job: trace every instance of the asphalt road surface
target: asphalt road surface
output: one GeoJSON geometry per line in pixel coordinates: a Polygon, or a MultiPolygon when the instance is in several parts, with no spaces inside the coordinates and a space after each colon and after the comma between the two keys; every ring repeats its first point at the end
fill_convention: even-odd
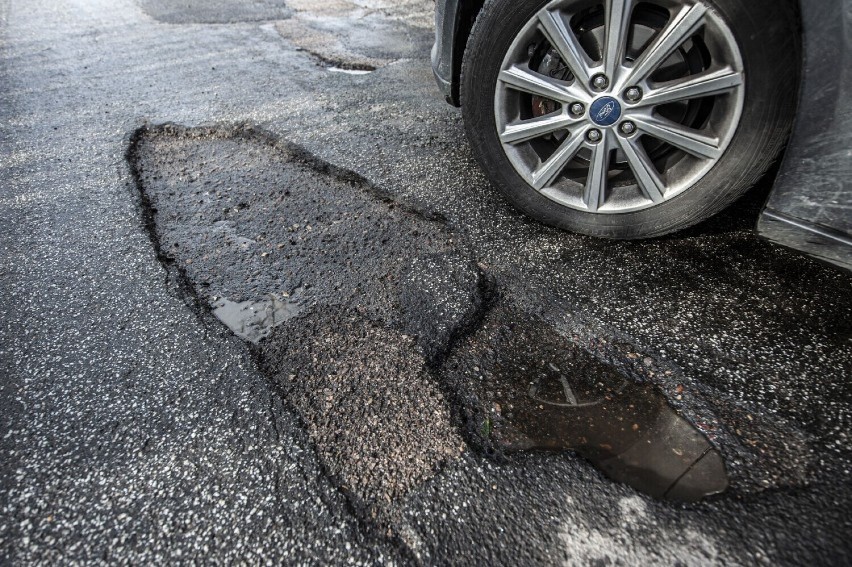
{"type": "Polygon", "coordinates": [[[5,564],[210,562],[330,564],[850,564],[852,524],[852,277],[755,238],[752,228],[771,179],[723,215],[686,232],[650,242],[609,243],[547,229],[519,215],[500,199],[471,158],[458,111],[440,100],[429,69],[433,2],[377,0],[215,0],[0,0],[0,562],[5,564]]]}

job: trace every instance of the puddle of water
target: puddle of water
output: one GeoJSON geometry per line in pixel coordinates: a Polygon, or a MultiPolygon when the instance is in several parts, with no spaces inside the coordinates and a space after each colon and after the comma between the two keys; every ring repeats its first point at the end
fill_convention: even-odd
{"type": "Polygon", "coordinates": [[[613,480],[625,483],[656,498],[692,502],[727,489],[728,481],[723,459],[702,433],[672,409],[655,387],[626,380],[613,369],[584,352],[562,343],[557,345],[552,333],[534,337],[533,346],[517,343],[504,352],[495,368],[494,397],[499,416],[494,420],[494,438],[508,451],[544,450],[551,451],[572,450],[587,459],[613,480]]]}
{"type": "Polygon", "coordinates": [[[373,72],[373,70],[346,69],[338,67],[331,66],[326,68],[329,72],[349,74],[352,75],[364,75],[369,74],[373,72]]]}
{"type": "Polygon", "coordinates": [[[266,299],[256,302],[249,301],[237,303],[224,298],[219,300],[214,304],[213,314],[233,332],[242,339],[256,344],[265,337],[269,336],[275,327],[295,317],[302,311],[303,307],[300,300],[301,288],[292,295],[281,293],[268,294],[266,299]]]}

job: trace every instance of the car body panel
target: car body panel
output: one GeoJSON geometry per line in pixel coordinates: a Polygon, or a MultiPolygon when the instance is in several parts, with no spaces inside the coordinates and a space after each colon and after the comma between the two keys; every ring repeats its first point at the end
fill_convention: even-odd
{"type": "MultiPolygon", "coordinates": [[[[852,270],[852,104],[846,101],[852,96],[852,0],[801,0],[804,51],[803,72],[797,121],[776,184],[758,223],[758,232],[767,239],[798,250],[830,263],[852,270]]],[[[440,90],[451,104],[460,106],[459,85],[464,48],[472,23],[482,4],[481,0],[436,0],[436,40],[432,53],[433,68],[440,90]]]]}
{"type": "Polygon", "coordinates": [[[438,1],[436,4],[435,24],[436,32],[436,41],[433,47],[431,56],[433,71],[440,90],[451,104],[458,106],[458,102],[452,100],[454,77],[454,65],[453,41],[445,41],[445,38],[456,37],[457,19],[458,14],[457,10],[458,6],[456,2],[438,1]]]}
{"type": "Polygon", "coordinates": [[[791,247],[828,262],[852,270],[852,104],[849,99],[852,95],[852,0],[804,0],[802,4],[804,62],[799,109],[793,134],[774,188],[758,224],[759,233],[770,240],[791,247]]]}
{"type": "MultiPolygon", "coordinates": [[[[469,26],[464,26],[462,22],[462,16],[465,12],[459,0],[436,0],[436,40],[432,52],[432,67],[439,87],[449,103],[455,106],[460,106],[459,87],[461,67],[463,56],[463,43],[466,43],[469,26]]],[[[474,9],[478,12],[480,4],[474,9]]]]}

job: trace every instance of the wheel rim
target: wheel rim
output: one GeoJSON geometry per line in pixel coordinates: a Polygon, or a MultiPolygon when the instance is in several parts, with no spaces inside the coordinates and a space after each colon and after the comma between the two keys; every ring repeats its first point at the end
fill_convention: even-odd
{"type": "Polygon", "coordinates": [[[538,12],[516,36],[503,61],[495,92],[495,113],[497,133],[505,153],[516,171],[528,184],[548,198],[573,209],[599,214],[632,212],[656,206],[686,191],[707,175],[723,156],[741,120],[745,91],[742,57],[732,32],[718,14],[701,0],[554,0],[538,12]]]}

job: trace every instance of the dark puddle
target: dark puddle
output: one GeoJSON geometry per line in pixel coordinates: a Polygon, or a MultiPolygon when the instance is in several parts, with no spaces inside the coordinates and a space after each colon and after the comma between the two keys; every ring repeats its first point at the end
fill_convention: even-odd
{"type": "Polygon", "coordinates": [[[671,408],[664,397],[651,385],[639,384],[627,379],[586,352],[567,345],[551,334],[539,330],[532,335],[536,345],[531,348],[527,341],[517,342],[501,353],[493,372],[496,417],[493,424],[493,437],[507,452],[533,450],[559,451],[571,450],[586,458],[609,477],[657,498],[690,502],[727,490],[728,481],[723,459],[703,434],[671,408]]]}

